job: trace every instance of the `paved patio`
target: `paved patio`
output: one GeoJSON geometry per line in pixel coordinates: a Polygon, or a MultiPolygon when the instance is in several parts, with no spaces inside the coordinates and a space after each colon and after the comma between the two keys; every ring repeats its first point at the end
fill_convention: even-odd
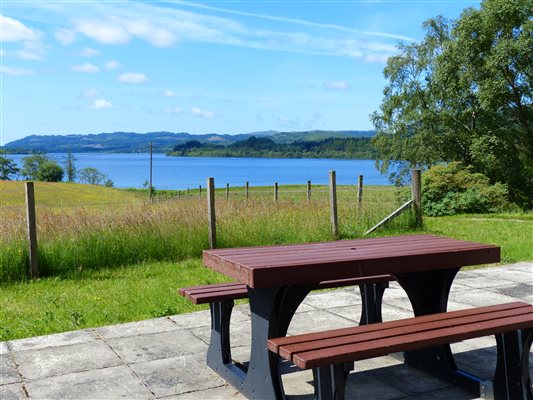
{"type": "MultiPolygon", "coordinates": [[[[208,344],[210,323],[209,310],[193,313],[124,324],[11,341],[0,343],[0,399],[169,399],[239,399],[243,398],[235,389],[229,386],[204,364],[208,344]]],[[[398,354],[356,363],[356,368],[349,378],[347,393],[349,399],[473,399],[469,395],[452,387],[446,383],[403,365],[398,354]]],[[[533,263],[518,263],[510,265],[460,272],[454,283],[449,304],[450,310],[514,301],[518,299],[533,303],[533,263]]],[[[357,322],[360,311],[360,297],[356,288],[344,288],[336,290],[311,294],[300,307],[289,332],[293,334],[330,328],[353,326],[357,322]]],[[[477,340],[461,342],[452,346],[459,365],[485,378],[493,374],[496,359],[495,342],[493,336],[477,340]]],[[[250,334],[248,305],[240,305],[234,309],[232,337],[234,359],[246,361],[250,334]]],[[[395,283],[385,293],[383,314],[385,321],[411,316],[409,303],[402,289],[395,283]]],[[[299,399],[312,399],[312,376],[308,371],[284,375],[284,384],[288,393],[299,399]]],[[[533,373],[533,354],[530,353],[530,373],[533,373]]]]}

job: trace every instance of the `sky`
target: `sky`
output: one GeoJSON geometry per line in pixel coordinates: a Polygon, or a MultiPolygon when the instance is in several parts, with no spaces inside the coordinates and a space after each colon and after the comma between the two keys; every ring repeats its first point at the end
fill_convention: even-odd
{"type": "Polygon", "coordinates": [[[0,0],[0,85],[0,145],[30,135],[92,134],[121,131],[140,132],[170,131],[174,132],[235,134],[270,130],[291,131],[319,129],[330,130],[367,130],[373,128],[369,116],[380,104],[385,83],[383,72],[388,57],[397,54],[397,44],[420,41],[425,35],[421,24],[429,18],[439,15],[457,19],[465,7],[479,7],[479,1],[428,0],[346,1],[273,0],[259,1],[48,1],[0,0]]]}

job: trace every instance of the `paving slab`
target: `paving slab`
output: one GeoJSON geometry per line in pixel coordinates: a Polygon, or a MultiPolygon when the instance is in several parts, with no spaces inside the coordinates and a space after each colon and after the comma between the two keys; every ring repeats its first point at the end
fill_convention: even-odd
{"type": "MultiPolygon", "coordinates": [[[[245,319],[247,320],[236,321],[232,319],[230,326],[230,343],[237,343],[247,345],[251,343],[251,323],[249,318],[245,319]]],[[[199,338],[206,343],[209,343],[210,339],[210,329],[205,329],[205,327],[199,327],[197,328],[193,328],[190,330],[193,335],[199,338]]]]}
{"type": "Polygon", "coordinates": [[[476,269],[476,274],[480,276],[486,276],[495,279],[511,280],[511,281],[527,283],[533,283],[533,263],[531,263],[530,268],[524,267],[525,271],[519,269],[507,268],[506,266],[502,266],[498,268],[486,268],[476,269]],[[526,273],[526,276],[523,275],[526,273]]]}
{"type": "Polygon", "coordinates": [[[318,293],[314,293],[306,297],[302,304],[311,306],[317,309],[327,309],[327,308],[344,306],[357,304],[361,304],[361,299],[360,292],[358,287],[346,288],[335,290],[335,296],[331,296],[331,290],[318,293]]]}
{"type": "Polygon", "coordinates": [[[367,371],[368,372],[351,373],[348,379],[346,387],[346,400],[370,399],[389,400],[396,399],[407,396],[406,392],[395,387],[391,387],[388,385],[384,385],[382,381],[371,372],[367,371]]]}
{"type": "Polygon", "coordinates": [[[494,288],[510,286],[517,283],[511,280],[494,278],[490,276],[483,275],[478,275],[474,273],[466,273],[456,277],[452,286],[452,290],[455,290],[458,285],[466,286],[468,288],[476,288],[474,289],[483,288],[494,288]]]}
{"type": "Polygon", "coordinates": [[[227,383],[210,369],[205,362],[205,354],[202,353],[151,361],[132,364],[131,368],[157,398],[214,388],[223,386],[227,383]]]}
{"type": "Polygon", "coordinates": [[[24,391],[21,383],[15,383],[13,384],[9,384],[0,386],[0,400],[26,400],[27,397],[24,391]]]}
{"type": "Polygon", "coordinates": [[[204,326],[210,326],[210,310],[201,310],[203,311],[198,311],[190,313],[171,316],[169,318],[180,326],[184,328],[192,328],[204,326]]]}
{"type": "Polygon", "coordinates": [[[160,359],[175,357],[187,354],[198,354],[207,351],[207,344],[187,330],[181,329],[168,332],[142,335],[111,339],[107,341],[109,345],[120,357],[127,364],[132,363],[160,359]]]}
{"type": "Polygon", "coordinates": [[[480,400],[482,399],[473,396],[459,389],[452,387],[448,387],[448,388],[436,390],[431,392],[419,395],[412,397],[407,397],[404,399],[429,400],[480,400]]]}
{"type": "Polygon", "coordinates": [[[288,333],[292,335],[310,332],[315,332],[323,330],[325,326],[329,329],[333,329],[353,326],[353,321],[323,310],[317,310],[315,311],[295,314],[289,326],[288,333]]]}
{"type": "Polygon", "coordinates": [[[512,297],[519,298],[523,299],[527,301],[533,301],[533,284],[518,283],[512,284],[514,285],[503,287],[499,287],[496,291],[501,294],[512,297]]]}
{"type": "Polygon", "coordinates": [[[26,388],[31,399],[81,399],[91,400],[100,399],[129,399],[134,400],[155,399],[155,397],[142,383],[127,366],[118,366],[116,367],[106,368],[76,373],[71,373],[46,379],[32,381],[26,382],[26,388]]]}
{"type": "Polygon", "coordinates": [[[517,262],[519,263],[510,264],[505,267],[508,269],[512,269],[524,272],[525,273],[532,273],[533,271],[533,262],[517,262]]]}
{"type": "Polygon", "coordinates": [[[104,342],[98,341],[91,341],[93,342],[63,346],[42,348],[42,349],[13,352],[13,356],[16,362],[19,366],[19,371],[23,378],[33,380],[75,372],[85,371],[114,366],[122,364],[122,361],[118,357],[104,342]]]}
{"type": "Polygon", "coordinates": [[[0,342],[0,355],[7,354],[9,353],[9,349],[7,343],[8,342],[0,342]]]}
{"type": "Polygon", "coordinates": [[[18,372],[15,364],[10,354],[2,354],[0,357],[0,385],[10,384],[18,382],[22,380],[18,372]]]}
{"type": "Polygon", "coordinates": [[[159,318],[147,320],[114,325],[102,327],[95,329],[95,332],[102,337],[106,339],[116,338],[118,337],[135,336],[145,334],[164,332],[184,328],[168,318],[165,317],[159,318]]]}
{"type": "MultiPolygon", "coordinates": [[[[499,293],[490,289],[485,290],[481,289],[471,289],[467,291],[458,293],[452,292],[450,295],[450,303],[457,302],[462,305],[466,303],[466,307],[462,306],[462,308],[467,308],[487,306],[516,301],[516,298],[499,293]]],[[[450,306],[449,309],[453,309],[450,306]]]]}
{"type": "Polygon", "coordinates": [[[161,398],[167,400],[200,400],[198,399],[207,400],[239,400],[246,399],[241,393],[230,385],[200,391],[196,391],[188,393],[184,393],[179,395],[168,397],[161,398]]]}
{"type": "Polygon", "coordinates": [[[81,330],[61,333],[43,336],[14,340],[9,342],[11,347],[12,351],[20,351],[41,349],[51,347],[62,346],[89,342],[98,339],[90,328],[85,330],[81,330]]]}
{"type": "Polygon", "coordinates": [[[382,385],[387,385],[408,395],[414,395],[431,391],[447,387],[450,384],[418,370],[402,364],[382,368],[372,370],[372,376],[380,381],[382,385]]]}

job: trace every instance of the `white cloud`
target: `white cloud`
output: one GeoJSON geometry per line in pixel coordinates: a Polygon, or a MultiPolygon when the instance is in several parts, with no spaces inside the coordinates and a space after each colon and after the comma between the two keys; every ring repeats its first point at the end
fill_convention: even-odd
{"type": "Polygon", "coordinates": [[[31,75],[35,72],[33,70],[25,69],[14,68],[3,65],[0,65],[0,72],[3,74],[14,76],[20,76],[31,75]]]}
{"type": "Polygon", "coordinates": [[[130,38],[130,34],[122,27],[107,20],[80,20],[75,23],[75,29],[79,32],[103,44],[124,44],[129,42],[130,38]]]}
{"type": "Polygon", "coordinates": [[[215,118],[215,114],[211,111],[195,107],[191,108],[191,113],[196,116],[206,119],[211,119],[215,118]]]}
{"type": "Polygon", "coordinates": [[[108,109],[112,108],[112,103],[107,100],[103,99],[95,99],[92,105],[91,105],[87,108],[96,109],[108,109]]]}
{"type": "Polygon", "coordinates": [[[46,54],[44,45],[40,42],[24,42],[23,47],[20,49],[8,52],[5,52],[5,55],[10,55],[17,58],[27,60],[43,60],[46,54]]]}
{"type": "Polygon", "coordinates": [[[388,59],[391,55],[390,53],[388,54],[369,54],[362,57],[362,60],[367,63],[369,63],[386,64],[388,59]]]}
{"type": "Polygon", "coordinates": [[[178,42],[176,35],[169,31],[155,25],[144,16],[138,15],[137,18],[123,18],[116,16],[109,16],[104,19],[83,19],[75,21],[75,30],[103,44],[123,44],[127,43],[134,37],[144,40],[156,47],[169,47],[178,42]]]}
{"type": "Polygon", "coordinates": [[[183,112],[182,108],[178,107],[168,107],[163,110],[163,111],[168,114],[175,115],[173,114],[178,114],[183,112]]]}
{"type": "Polygon", "coordinates": [[[107,70],[112,70],[116,69],[120,67],[120,63],[118,61],[114,60],[110,60],[104,64],[104,68],[107,70]]]}
{"type": "Polygon", "coordinates": [[[72,66],[72,70],[76,72],[87,73],[96,73],[100,71],[100,68],[92,64],[88,63],[83,63],[85,64],[80,64],[72,66]]]}
{"type": "Polygon", "coordinates": [[[96,89],[92,88],[87,88],[89,89],[84,90],[82,94],[83,97],[86,98],[92,98],[96,97],[99,93],[96,89]]]}
{"type": "Polygon", "coordinates": [[[145,74],[139,73],[123,73],[125,74],[120,74],[118,77],[118,81],[120,82],[134,84],[141,84],[147,82],[147,78],[145,74]]]}
{"type": "Polygon", "coordinates": [[[68,45],[74,42],[76,37],[76,33],[69,29],[61,28],[57,30],[56,31],[54,35],[57,41],[58,40],[61,44],[65,45],[68,45]]]}
{"type": "Polygon", "coordinates": [[[41,41],[42,34],[38,31],[28,27],[21,22],[15,19],[1,15],[0,16],[0,24],[2,28],[0,31],[0,42],[12,42],[22,44],[22,48],[14,50],[4,51],[2,55],[5,56],[10,56],[21,59],[28,60],[43,60],[45,57],[45,47],[41,41]]]}
{"type": "Polygon", "coordinates": [[[335,91],[346,91],[350,89],[350,85],[346,81],[342,80],[331,80],[323,83],[323,87],[328,90],[335,91]]]}
{"type": "Polygon", "coordinates": [[[171,90],[166,90],[161,93],[161,94],[164,98],[165,97],[171,98],[176,96],[175,92],[171,90]]]}
{"type": "Polygon", "coordinates": [[[0,24],[2,27],[0,41],[5,42],[36,42],[40,40],[41,34],[37,31],[26,26],[21,22],[15,19],[1,15],[0,16],[0,24]]]}
{"type": "Polygon", "coordinates": [[[97,50],[92,48],[86,47],[87,48],[83,48],[79,53],[80,56],[90,58],[88,57],[93,57],[98,55],[101,53],[97,50]]]}
{"type": "Polygon", "coordinates": [[[152,23],[144,19],[140,20],[123,21],[126,30],[132,35],[145,40],[154,46],[159,47],[169,47],[173,45],[177,42],[176,36],[170,32],[161,28],[155,27],[152,23]]]}
{"type": "Polygon", "coordinates": [[[158,47],[169,47],[179,42],[208,43],[301,54],[320,55],[355,58],[365,62],[382,62],[387,57],[397,54],[396,43],[398,39],[411,41],[411,38],[385,32],[369,31],[339,25],[318,23],[299,19],[249,13],[180,1],[173,1],[173,7],[159,2],[136,2],[130,1],[127,7],[114,2],[95,2],[99,6],[76,9],[57,7],[48,7],[39,2],[32,3],[32,7],[39,7],[57,20],[71,20],[72,24],[69,29],[104,44],[125,44],[136,38],[158,47]],[[262,20],[278,21],[280,29],[270,28],[271,24],[257,23],[262,20]],[[230,15],[245,15],[253,18],[234,18],[230,15]],[[220,11],[231,16],[221,16],[220,11]],[[194,8],[188,12],[185,7],[194,8]]]}

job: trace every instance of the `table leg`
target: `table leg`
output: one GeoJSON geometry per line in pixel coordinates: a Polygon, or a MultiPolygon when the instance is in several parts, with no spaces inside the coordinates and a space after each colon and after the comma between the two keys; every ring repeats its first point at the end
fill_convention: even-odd
{"type": "Polygon", "coordinates": [[[359,286],[362,302],[361,313],[359,325],[364,325],[382,322],[382,301],[385,289],[389,288],[389,281],[384,282],[370,283],[360,284],[359,286]]]}
{"type": "Polygon", "coordinates": [[[526,329],[520,331],[508,332],[496,335],[498,356],[496,370],[493,381],[494,399],[533,400],[533,391],[531,379],[529,372],[529,352],[533,342],[533,329],[526,329]]]}
{"type": "MultiPolygon", "coordinates": [[[[456,275],[460,268],[445,269],[401,274],[395,276],[398,282],[405,291],[411,303],[415,316],[444,312],[447,310],[447,304],[451,286],[456,275]]],[[[404,357],[407,364],[421,369],[439,378],[450,382],[473,394],[480,395],[480,386],[486,380],[458,369],[449,345],[442,345],[429,348],[405,352],[404,357]]]]}
{"type": "Polygon", "coordinates": [[[285,336],[291,320],[299,305],[313,288],[312,284],[292,287],[274,288],[248,289],[251,315],[252,339],[249,363],[247,367],[239,366],[232,363],[230,355],[229,328],[229,320],[231,313],[231,307],[225,306],[212,308],[212,315],[216,319],[213,325],[210,348],[208,352],[207,363],[210,367],[247,397],[253,399],[281,399],[285,397],[280,376],[278,356],[268,350],[266,344],[269,338],[285,336]]]}

